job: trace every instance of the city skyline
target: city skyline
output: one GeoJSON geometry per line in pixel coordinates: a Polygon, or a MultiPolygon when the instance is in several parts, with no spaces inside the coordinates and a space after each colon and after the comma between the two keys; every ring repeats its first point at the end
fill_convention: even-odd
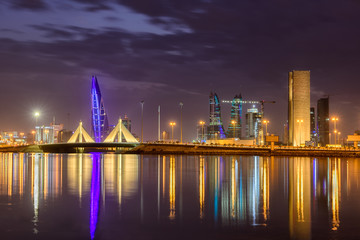
{"type": "MultiPolygon", "coordinates": [[[[337,125],[344,136],[359,128],[360,108],[356,90],[360,84],[357,79],[357,67],[360,50],[357,43],[360,38],[357,29],[359,3],[352,1],[345,2],[340,5],[333,1],[309,3],[275,1],[271,3],[233,2],[214,2],[193,1],[186,3],[174,1],[165,6],[161,1],[154,1],[152,7],[142,1],[125,2],[104,1],[100,4],[93,1],[39,1],[3,1],[0,5],[0,74],[3,86],[0,91],[1,101],[6,105],[0,121],[0,129],[29,132],[35,126],[34,111],[40,111],[39,124],[49,124],[53,116],[67,127],[69,113],[70,128],[74,130],[79,120],[84,121],[85,128],[90,129],[89,76],[97,75],[101,82],[110,124],[115,124],[119,116],[127,114],[132,121],[133,133],[140,134],[140,101],[144,100],[144,114],[148,124],[144,126],[144,140],[157,139],[157,106],[161,105],[161,130],[170,131],[169,121],[176,121],[175,138],[180,136],[180,113],[179,102],[183,102],[184,139],[188,141],[196,138],[196,125],[201,119],[208,124],[208,94],[213,89],[222,99],[232,99],[233,95],[240,92],[245,100],[275,100],[276,104],[265,106],[265,117],[270,120],[269,128],[271,132],[281,135],[283,125],[287,119],[287,72],[294,70],[311,70],[311,107],[315,107],[318,99],[330,94],[330,117],[336,116],[340,119],[337,125]],[[300,13],[294,15],[292,9],[300,13]]],[[[225,130],[230,120],[228,114],[222,114],[225,130]]],[[[231,106],[221,104],[222,111],[228,113],[231,106]]]]}

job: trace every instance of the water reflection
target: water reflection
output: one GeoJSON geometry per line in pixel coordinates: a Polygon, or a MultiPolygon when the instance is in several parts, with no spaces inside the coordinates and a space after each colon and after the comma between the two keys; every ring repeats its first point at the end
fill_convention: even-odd
{"type": "Polygon", "coordinates": [[[0,197],[10,205],[16,202],[31,202],[31,214],[28,218],[32,225],[31,232],[35,234],[42,234],[51,207],[56,203],[70,206],[80,216],[88,216],[90,239],[97,237],[98,227],[111,216],[111,219],[138,221],[143,224],[163,224],[169,222],[184,225],[188,222],[226,228],[245,228],[252,226],[266,230],[270,224],[275,230],[277,226],[287,224],[289,237],[296,239],[309,239],[319,229],[326,228],[328,234],[339,233],[346,221],[339,218],[360,211],[357,206],[346,204],[350,200],[360,196],[360,169],[359,160],[355,159],[324,158],[314,159],[297,157],[289,158],[231,156],[150,156],[103,154],[7,154],[0,154],[0,197]],[[77,207],[72,206],[74,200],[77,207]]]}

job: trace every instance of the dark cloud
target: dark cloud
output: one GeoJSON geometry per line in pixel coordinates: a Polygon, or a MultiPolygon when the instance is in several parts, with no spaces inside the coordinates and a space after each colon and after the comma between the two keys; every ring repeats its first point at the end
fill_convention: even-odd
{"type": "Polygon", "coordinates": [[[63,29],[57,28],[56,26],[49,24],[45,24],[47,25],[31,25],[29,26],[37,30],[44,32],[45,36],[45,37],[54,38],[70,38],[74,37],[74,33],[71,32],[63,29]]]}
{"type": "Polygon", "coordinates": [[[14,9],[25,9],[35,11],[46,10],[48,9],[48,5],[42,0],[11,0],[9,2],[14,9]]]}
{"type": "Polygon", "coordinates": [[[104,3],[109,1],[103,0],[105,1],[91,0],[71,0],[73,1],[81,4],[86,5],[85,10],[91,12],[101,11],[108,10],[112,10],[112,8],[108,5],[104,3]]]}

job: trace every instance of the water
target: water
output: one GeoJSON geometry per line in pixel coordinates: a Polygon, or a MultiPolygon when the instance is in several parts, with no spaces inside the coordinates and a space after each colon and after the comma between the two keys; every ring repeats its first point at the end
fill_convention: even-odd
{"type": "Polygon", "coordinates": [[[104,154],[19,154],[5,153],[0,155],[0,239],[249,239],[360,239],[360,203],[360,159],[234,156],[151,156],[104,154]]]}

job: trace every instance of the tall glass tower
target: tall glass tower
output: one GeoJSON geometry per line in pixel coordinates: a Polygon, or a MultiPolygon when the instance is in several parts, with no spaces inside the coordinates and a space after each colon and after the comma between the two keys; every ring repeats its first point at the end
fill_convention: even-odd
{"type": "Polygon", "coordinates": [[[105,109],[103,100],[98,83],[96,76],[92,76],[91,98],[92,110],[92,133],[96,142],[102,142],[106,137],[109,132],[109,128],[108,119],[105,109]]]}
{"type": "Polygon", "coordinates": [[[230,138],[239,138],[239,140],[242,136],[242,98],[241,94],[239,94],[234,97],[232,101],[231,115],[230,122],[228,128],[227,136],[230,138]]]}
{"type": "Polygon", "coordinates": [[[208,139],[219,139],[226,138],[226,137],[223,125],[221,118],[221,114],[220,103],[219,99],[216,93],[211,92],[209,97],[210,109],[209,123],[208,130],[208,139]]]}

